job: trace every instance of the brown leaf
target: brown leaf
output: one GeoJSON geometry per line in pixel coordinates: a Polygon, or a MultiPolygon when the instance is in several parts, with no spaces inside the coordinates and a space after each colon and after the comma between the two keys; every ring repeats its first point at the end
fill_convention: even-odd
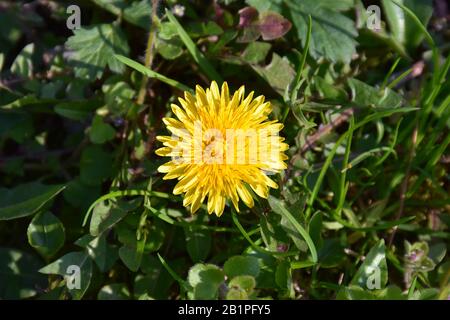
{"type": "Polygon", "coordinates": [[[259,21],[258,26],[263,39],[264,40],[273,40],[281,37],[287,33],[291,28],[291,22],[280,15],[276,13],[272,12],[268,12],[261,15],[259,21]]]}
{"type": "Polygon", "coordinates": [[[240,17],[238,28],[244,28],[249,26],[257,19],[258,15],[258,11],[253,7],[245,7],[238,12],[240,17]]]}

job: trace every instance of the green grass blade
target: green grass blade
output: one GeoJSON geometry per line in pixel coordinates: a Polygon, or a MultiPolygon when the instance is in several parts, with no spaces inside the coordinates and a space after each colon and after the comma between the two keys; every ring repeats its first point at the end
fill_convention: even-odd
{"type": "Polygon", "coordinates": [[[175,27],[179,36],[192,56],[194,60],[211,80],[215,80],[220,83],[224,82],[219,74],[205,57],[196,46],[190,37],[175,17],[167,8],[166,10],[166,14],[169,20],[175,27]]]}
{"type": "Polygon", "coordinates": [[[403,10],[416,24],[424,34],[427,41],[432,48],[436,47],[433,39],[430,34],[427,30],[426,28],[415,14],[407,7],[401,3],[398,2],[394,0],[391,0],[392,2],[403,10]]]}
{"type": "Polygon", "coordinates": [[[121,197],[130,196],[153,196],[161,198],[169,198],[169,195],[165,193],[160,192],[156,192],[144,190],[122,190],[118,191],[114,191],[110,192],[109,193],[102,196],[92,203],[90,207],[88,209],[85,215],[82,226],[85,226],[90,215],[95,206],[99,203],[106,200],[113,199],[121,197]]]}
{"type": "Polygon", "coordinates": [[[121,55],[114,55],[115,58],[126,65],[132,68],[150,78],[153,78],[161,81],[167,84],[180,90],[185,91],[194,92],[191,88],[175,80],[167,77],[150,69],[147,68],[143,65],[131,59],[121,55]]]}
{"type": "Polygon", "coordinates": [[[262,253],[274,256],[285,256],[283,257],[296,255],[299,253],[285,252],[275,252],[267,250],[259,246],[251,239],[249,234],[248,234],[240,223],[235,212],[233,210],[232,213],[232,219],[234,223],[243,236],[254,250],[262,253]]]}
{"type": "Polygon", "coordinates": [[[308,232],[304,229],[293,215],[282,205],[281,201],[271,196],[270,196],[268,200],[271,207],[274,211],[283,216],[292,224],[297,231],[303,238],[307,244],[314,262],[318,262],[318,257],[316,248],[308,232]]]}
{"type": "Polygon", "coordinates": [[[296,96],[301,84],[301,77],[306,61],[306,56],[307,58],[309,48],[312,29],[312,20],[311,15],[308,15],[308,31],[304,49],[294,82],[294,85],[291,97],[291,101],[295,101],[296,96]]]}
{"type": "Polygon", "coordinates": [[[163,266],[168,272],[172,277],[173,279],[177,281],[182,288],[187,291],[189,290],[189,284],[184,280],[170,267],[162,256],[158,253],[157,254],[158,258],[163,266]]]}

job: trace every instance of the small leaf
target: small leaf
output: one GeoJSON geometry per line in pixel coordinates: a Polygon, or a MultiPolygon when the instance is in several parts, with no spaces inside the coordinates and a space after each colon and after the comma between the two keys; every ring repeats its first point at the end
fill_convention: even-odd
{"type": "Polygon", "coordinates": [[[358,34],[355,26],[355,22],[346,16],[336,10],[336,7],[330,6],[330,1],[304,0],[300,1],[286,0],[285,2],[288,6],[292,21],[297,31],[298,37],[301,41],[303,46],[305,46],[308,30],[308,26],[309,14],[312,18],[312,31],[309,52],[314,58],[324,57],[333,62],[342,62],[347,63],[351,61],[353,55],[356,51],[356,41],[355,39],[358,34]]]}
{"type": "Polygon", "coordinates": [[[433,261],[437,266],[442,260],[443,260],[446,255],[447,251],[447,246],[445,243],[441,242],[440,243],[436,243],[430,246],[428,255],[433,261]]]}
{"type": "Polygon", "coordinates": [[[107,202],[103,201],[94,206],[92,217],[90,224],[90,234],[94,236],[99,235],[112,227],[120,221],[130,212],[136,208],[137,202],[110,201],[107,202]]]}
{"type": "Polygon", "coordinates": [[[74,120],[79,121],[85,120],[94,110],[101,106],[102,102],[99,100],[83,100],[81,101],[76,101],[64,102],[56,104],[54,108],[55,112],[56,113],[66,118],[74,120]]]}
{"type": "Polygon", "coordinates": [[[256,281],[254,277],[247,275],[243,275],[241,276],[237,276],[231,279],[229,283],[229,290],[226,297],[229,300],[244,300],[248,299],[251,294],[252,294],[254,290],[256,285],[256,281]]]}
{"type": "Polygon", "coordinates": [[[203,261],[208,257],[211,248],[211,244],[212,240],[210,232],[207,230],[198,230],[200,229],[195,230],[189,227],[185,229],[185,233],[187,248],[188,253],[194,263],[196,262],[203,261]]]}
{"type": "Polygon", "coordinates": [[[118,252],[116,247],[111,245],[107,243],[106,235],[108,234],[104,233],[98,237],[94,237],[88,234],[77,240],[76,244],[82,247],[86,248],[88,255],[94,260],[98,267],[102,272],[108,272],[114,264],[118,257],[118,252]]]}
{"type": "Polygon", "coordinates": [[[258,17],[258,12],[255,8],[251,7],[246,7],[238,11],[239,17],[239,22],[238,27],[241,28],[245,28],[251,25],[258,17]]]}
{"type": "Polygon", "coordinates": [[[148,30],[150,26],[151,20],[151,15],[152,9],[150,0],[131,1],[121,0],[93,0],[97,5],[106,10],[117,16],[122,16],[124,20],[134,25],[142,28],[148,30]]]}
{"type": "Polygon", "coordinates": [[[295,71],[286,58],[282,58],[274,52],[270,64],[264,67],[256,66],[252,66],[255,71],[277,92],[281,95],[283,95],[287,87],[291,84],[294,79],[295,75],[295,71]]]}
{"type": "Polygon", "coordinates": [[[146,275],[143,277],[136,277],[134,285],[134,294],[136,295],[147,294],[151,297],[157,299],[163,299],[167,298],[168,292],[174,280],[157,258],[149,254],[145,254],[142,259],[140,269],[146,275]]]}
{"type": "Polygon", "coordinates": [[[27,78],[31,77],[33,73],[32,54],[33,56],[35,45],[34,47],[34,43],[29,43],[31,44],[26,45],[19,54],[14,61],[11,67],[11,72],[22,77],[27,78]]]}
{"type": "Polygon", "coordinates": [[[249,275],[255,277],[257,277],[260,271],[259,261],[255,258],[250,256],[235,256],[228,259],[225,263],[223,268],[226,275],[231,278],[236,276],[245,275],[249,275]]]}
{"type": "Polygon", "coordinates": [[[36,215],[32,220],[27,229],[28,241],[32,247],[34,247],[39,253],[45,257],[51,257],[58,252],[59,249],[63,246],[65,239],[65,233],[64,228],[60,220],[50,212],[46,211],[36,215]]]}
{"type": "Polygon", "coordinates": [[[280,288],[289,292],[291,292],[293,289],[292,277],[290,264],[287,260],[282,260],[277,266],[275,274],[275,280],[277,284],[280,288]]]}
{"type": "Polygon", "coordinates": [[[273,40],[279,38],[283,36],[290,30],[292,25],[289,21],[279,14],[272,12],[268,12],[261,15],[258,22],[259,30],[262,36],[263,40],[273,40]]]}
{"type": "Polygon", "coordinates": [[[180,41],[174,40],[167,40],[157,39],[155,47],[159,54],[165,59],[169,60],[173,60],[177,58],[182,55],[183,51],[180,41]]]}
{"type": "Polygon", "coordinates": [[[320,212],[316,212],[311,218],[308,228],[309,234],[311,235],[311,239],[312,239],[317,248],[321,248],[323,240],[321,236],[322,224],[322,215],[320,212]]]}
{"type": "Polygon", "coordinates": [[[70,59],[75,65],[75,72],[77,77],[93,79],[101,77],[104,69],[107,65],[113,71],[119,73],[123,72],[124,68],[122,64],[114,58],[114,54],[128,55],[129,49],[125,35],[122,30],[115,24],[100,24],[74,31],[74,35],[67,40],[66,44],[70,49],[74,50],[74,54],[70,59]]]}
{"type": "Polygon", "coordinates": [[[367,84],[359,80],[355,79],[349,79],[348,82],[351,90],[353,103],[360,107],[373,107],[377,109],[393,109],[397,108],[401,106],[403,102],[403,98],[399,94],[388,88],[383,89],[382,91],[367,84]]]}
{"type": "Polygon", "coordinates": [[[311,253],[312,259],[315,263],[318,260],[316,248],[309,234],[300,224],[290,212],[286,209],[281,201],[273,196],[269,196],[269,203],[273,211],[281,215],[287,219],[293,226],[298,234],[305,240],[311,253]]]}
{"type": "Polygon", "coordinates": [[[104,122],[103,121],[102,117],[98,115],[96,115],[93,120],[90,132],[89,133],[91,141],[96,144],[102,144],[108,141],[113,139],[115,135],[115,131],[113,127],[110,125],[104,122]]]}
{"type": "Polygon", "coordinates": [[[70,252],[53,262],[38,271],[45,274],[54,274],[63,276],[68,284],[73,284],[74,286],[68,286],[69,291],[74,299],[78,300],[82,298],[90,284],[92,276],[92,261],[87,253],[80,252],[70,252]],[[73,274],[70,268],[78,267],[81,273],[74,272],[73,274]],[[79,277],[80,288],[76,288],[77,281],[76,277],[79,277]]]}
{"type": "Polygon", "coordinates": [[[358,285],[362,288],[373,289],[379,289],[383,288],[386,284],[388,279],[387,269],[384,240],[380,240],[377,244],[374,245],[366,256],[363,262],[355,274],[353,278],[350,283],[352,285],[358,285]]]}
{"type": "Polygon", "coordinates": [[[62,191],[64,190],[65,186],[57,185],[44,185],[40,183],[35,182],[19,185],[12,189],[0,188],[0,220],[9,220],[23,217],[31,215],[35,213],[62,191]]]}
{"type": "Polygon", "coordinates": [[[146,238],[145,234],[139,240],[135,237],[131,237],[132,241],[124,243],[122,247],[119,250],[119,256],[124,263],[131,271],[136,272],[139,268],[141,264],[143,254],[145,246],[146,238]]]}
{"type": "Polygon", "coordinates": [[[105,102],[109,110],[113,115],[118,116],[122,116],[127,114],[134,104],[133,99],[135,95],[135,91],[131,88],[129,84],[123,81],[116,81],[118,80],[116,76],[114,76],[107,79],[103,85],[102,90],[105,95],[105,102]]]}
{"type": "Polygon", "coordinates": [[[264,61],[271,47],[271,44],[264,42],[260,42],[257,41],[250,43],[245,50],[242,55],[242,58],[249,63],[254,64],[264,61]]]}
{"type": "Polygon", "coordinates": [[[193,290],[189,294],[189,298],[198,300],[213,299],[217,297],[220,284],[224,281],[224,275],[222,271],[216,266],[211,264],[196,264],[189,270],[188,277],[188,282],[193,290]]]}

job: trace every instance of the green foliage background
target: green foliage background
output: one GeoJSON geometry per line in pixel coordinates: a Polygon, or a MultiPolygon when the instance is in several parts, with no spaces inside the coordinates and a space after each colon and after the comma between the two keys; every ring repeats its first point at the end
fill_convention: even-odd
{"type": "Polygon", "coordinates": [[[79,2],[82,28],[73,32],[66,27],[68,1],[0,1],[0,299],[449,299],[450,260],[447,255],[450,236],[449,157],[450,98],[448,14],[438,1],[424,0],[341,1],[327,0],[223,0],[213,1],[88,0],[79,2]],[[237,215],[227,206],[223,217],[209,216],[203,208],[193,217],[182,205],[182,197],[171,195],[174,181],[163,181],[155,169],[165,161],[153,153],[159,145],[154,136],[167,133],[160,118],[171,115],[169,104],[197,84],[208,86],[211,80],[227,81],[233,91],[244,84],[247,90],[266,95],[275,108],[272,116],[284,122],[283,134],[289,144],[289,169],[275,178],[280,187],[266,200],[255,197],[256,206],[237,215]],[[372,18],[365,9],[373,3],[381,7],[380,29],[367,28],[372,18]],[[70,287],[74,280],[67,271],[72,264],[81,267],[80,288],[70,287]]]}

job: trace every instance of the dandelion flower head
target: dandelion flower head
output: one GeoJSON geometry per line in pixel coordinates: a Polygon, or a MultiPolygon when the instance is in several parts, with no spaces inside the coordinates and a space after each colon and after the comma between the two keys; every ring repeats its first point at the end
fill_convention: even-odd
{"type": "Polygon", "coordinates": [[[213,81],[210,87],[205,90],[197,84],[194,96],[186,91],[183,98],[178,99],[180,105],[172,104],[171,109],[176,118],[163,118],[164,123],[173,136],[158,136],[157,139],[165,145],[155,152],[160,156],[172,157],[171,161],[167,162],[158,168],[159,172],[166,173],[163,179],[178,179],[173,194],[184,194],[183,206],[189,207],[192,213],[196,212],[207,197],[207,209],[209,214],[214,213],[218,216],[222,215],[227,201],[231,201],[238,213],[240,199],[250,208],[254,206],[252,191],[260,197],[268,198],[269,188],[279,187],[269,176],[280,172],[286,168],[287,157],[284,153],[289,147],[278,134],[284,125],[275,120],[270,120],[268,116],[272,111],[271,105],[262,95],[254,98],[254,92],[250,92],[246,97],[244,85],[231,96],[226,81],[221,88],[213,81]]]}

